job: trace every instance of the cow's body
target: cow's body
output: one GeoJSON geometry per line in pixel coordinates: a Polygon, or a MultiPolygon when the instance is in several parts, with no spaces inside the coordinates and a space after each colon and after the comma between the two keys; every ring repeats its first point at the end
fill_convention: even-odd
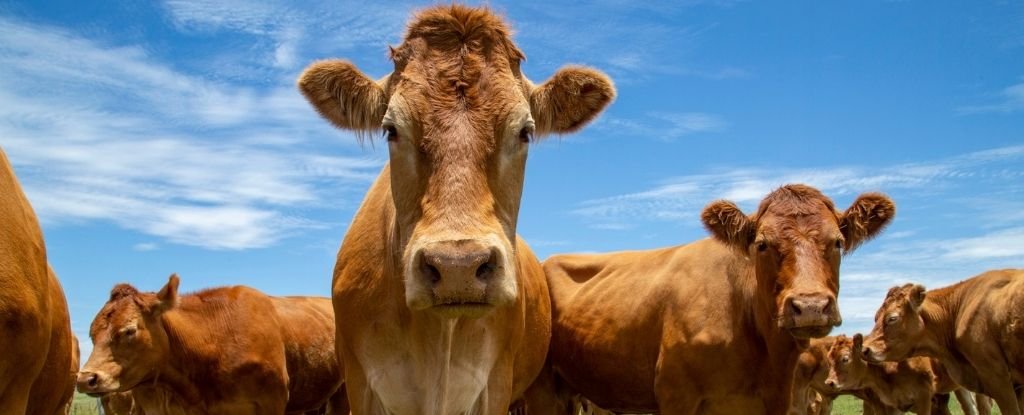
{"type": "Polygon", "coordinates": [[[532,84],[521,72],[520,63],[525,57],[511,39],[511,30],[502,18],[485,9],[454,5],[430,7],[415,14],[400,45],[391,49],[392,73],[374,82],[348,62],[336,60],[313,63],[301,76],[297,85],[316,110],[335,126],[362,133],[385,132],[390,161],[368,192],[345,237],[337,257],[332,293],[337,316],[338,356],[344,363],[349,398],[354,414],[504,414],[542,368],[550,335],[550,301],[540,263],[516,233],[528,146],[537,136],[576,131],[595,117],[615,97],[614,87],[606,76],[589,68],[564,68],[540,86],[532,84]]]}
{"type": "Polygon", "coordinates": [[[824,336],[841,319],[835,306],[840,250],[849,251],[881,230],[894,215],[894,204],[882,194],[862,195],[846,213],[835,212],[832,202],[814,188],[789,184],[769,194],[755,215],[748,217],[730,202],[718,201],[705,208],[702,219],[715,237],[676,247],[605,254],[555,255],[544,262],[552,299],[551,379],[546,374],[531,391],[530,411],[559,407],[551,402],[578,393],[605,409],[628,413],[696,414],[703,413],[785,414],[789,410],[794,372],[800,352],[808,346],[808,338],[824,336]],[[551,392],[563,385],[566,392],[551,392]]]}
{"type": "Polygon", "coordinates": [[[159,294],[141,293],[126,284],[115,287],[108,302],[93,322],[91,333],[96,347],[79,376],[79,391],[97,395],[130,390],[136,406],[148,414],[263,414],[302,413],[315,410],[327,404],[341,384],[341,370],[333,356],[333,314],[329,299],[306,297],[270,297],[254,289],[241,286],[215,288],[177,297],[177,276],[173,277],[159,294]]]}
{"type": "Polygon", "coordinates": [[[1024,389],[1024,270],[1007,270],[987,272],[954,285],[925,292],[921,285],[909,285],[891,289],[877,314],[875,327],[864,343],[864,355],[873,360],[898,360],[913,356],[930,356],[938,359],[955,382],[970,390],[986,394],[995,400],[1003,414],[1020,415],[1024,389]]]}
{"type": "Polygon", "coordinates": [[[6,155],[0,149],[0,268],[0,335],[4,344],[3,354],[0,358],[0,413],[7,414],[54,415],[62,412],[66,407],[68,374],[72,369],[72,338],[66,300],[55,274],[49,270],[43,237],[35,215],[17,180],[6,155]]]}
{"type": "Polygon", "coordinates": [[[405,305],[400,276],[394,275],[386,260],[394,254],[389,242],[395,240],[385,225],[391,221],[389,172],[386,168],[368,194],[350,229],[339,254],[334,286],[336,314],[351,317],[337,321],[339,349],[346,368],[346,384],[354,414],[437,414],[463,413],[492,414],[505,413],[512,399],[519,397],[543,366],[550,329],[547,287],[540,264],[525,244],[520,241],[516,251],[516,272],[519,277],[519,300],[514,306],[498,309],[486,316],[474,319],[450,319],[426,313],[413,313],[405,305]]]}

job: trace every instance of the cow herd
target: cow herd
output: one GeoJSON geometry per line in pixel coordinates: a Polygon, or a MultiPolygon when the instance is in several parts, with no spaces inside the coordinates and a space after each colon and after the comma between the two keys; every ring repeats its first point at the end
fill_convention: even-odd
{"type": "Polygon", "coordinates": [[[828,414],[832,399],[843,393],[863,398],[865,413],[943,413],[954,391],[968,413],[987,412],[990,397],[1005,415],[1024,415],[1024,270],[991,271],[946,288],[929,291],[912,284],[891,289],[883,300],[870,334],[825,338],[842,320],[839,303],[841,258],[880,233],[895,218],[896,204],[883,193],[863,193],[842,211],[817,189],[793,183],[768,193],[754,212],[745,213],[730,201],[712,201],[699,215],[711,238],[682,245],[646,251],[556,255],[541,263],[516,232],[528,146],[546,135],[573,133],[597,117],[615,97],[614,85],[604,73],[586,67],[565,67],[537,85],[519,70],[523,57],[503,19],[484,8],[447,5],[425,9],[414,16],[400,45],[389,50],[394,72],[375,81],[345,60],[314,62],[300,76],[297,86],[317,112],[335,126],[364,135],[383,129],[390,158],[356,213],[339,250],[332,283],[332,298],[274,297],[240,285],[179,295],[177,274],[156,292],[143,292],[128,284],[117,284],[89,328],[94,350],[80,369],[66,304],[58,279],[48,265],[42,232],[5,155],[0,154],[0,414],[66,414],[74,389],[101,398],[109,413],[128,414],[518,414],[629,413],[700,414],[828,414]]]}

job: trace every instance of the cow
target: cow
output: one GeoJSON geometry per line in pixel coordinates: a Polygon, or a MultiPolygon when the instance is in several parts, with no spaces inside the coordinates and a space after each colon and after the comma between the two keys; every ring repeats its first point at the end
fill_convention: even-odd
{"type": "Polygon", "coordinates": [[[604,73],[585,67],[564,67],[539,86],[527,80],[520,68],[524,56],[512,40],[510,27],[489,9],[444,4],[415,13],[399,46],[389,49],[394,71],[375,82],[347,61],[329,60],[312,63],[299,78],[298,87],[314,108],[334,126],[364,135],[381,130],[388,144],[389,161],[370,188],[350,225],[339,250],[332,283],[332,295],[337,319],[338,355],[344,365],[349,399],[355,414],[386,413],[402,414],[505,413],[542,369],[550,336],[550,301],[542,268],[528,246],[516,233],[528,146],[542,136],[575,132],[597,116],[615,97],[614,85],[604,73]]]}
{"type": "MultiPolygon", "coordinates": [[[[89,330],[95,347],[77,379],[79,391],[94,396],[130,390],[136,403],[145,413],[196,414],[301,414],[322,407],[337,393],[342,382],[341,369],[334,358],[333,311],[329,299],[313,297],[272,297],[249,287],[239,286],[214,288],[178,296],[179,277],[174,273],[159,292],[141,292],[131,285],[119,284],[112,289],[109,300],[98,313],[89,330]]],[[[336,413],[347,414],[347,408],[340,408],[336,413]]]]}
{"type": "MultiPolygon", "coordinates": [[[[853,395],[865,401],[865,408],[871,407],[874,398],[858,390],[853,391],[845,390],[838,391],[824,383],[829,374],[828,353],[835,340],[834,335],[821,338],[810,339],[808,348],[802,352],[798,358],[793,380],[792,399],[789,415],[810,415],[831,414],[832,403],[838,396],[846,394],[853,395]]],[[[866,409],[864,413],[870,413],[866,409]]]]}
{"type": "Polygon", "coordinates": [[[529,409],[556,408],[552,413],[565,413],[563,393],[551,389],[560,385],[612,411],[630,413],[696,414],[703,413],[785,414],[790,408],[793,376],[799,355],[812,338],[826,336],[841,320],[836,301],[841,257],[880,232],[894,217],[895,205],[885,194],[862,193],[845,212],[837,212],[831,200],[813,187],[791,183],[768,194],[754,215],[748,217],[733,203],[719,200],[706,206],[700,217],[713,237],[685,245],[652,250],[596,254],[555,255],[543,262],[552,297],[553,317],[550,365],[555,381],[544,375],[531,390],[529,409]]]}
{"type": "Polygon", "coordinates": [[[130,390],[122,392],[112,392],[104,394],[100,398],[100,404],[103,409],[103,415],[143,415],[146,413],[136,403],[130,390]]]}
{"type": "Polygon", "coordinates": [[[72,335],[66,299],[56,274],[49,267],[43,235],[34,212],[20,185],[5,152],[0,148],[0,288],[0,337],[3,343],[3,352],[0,356],[0,414],[56,415],[63,412],[67,403],[66,394],[68,377],[72,364],[72,335]]]}
{"type": "Polygon", "coordinates": [[[914,356],[927,356],[937,358],[944,366],[954,381],[971,391],[982,393],[993,398],[1003,415],[1021,415],[1024,404],[1024,270],[1006,269],[986,272],[951,286],[928,291],[919,284],[908,284],[891,288],[875,316],[875,323],[871,332],[864,340],[862,352],[866,360],[877,362],[899,360],[914,356]]]}
{"type": "Polygon", "coordinates": [[[861,350],[863,338],[859,333],[851,338],[844,335],[838,336],[827,354],[829,370],[825,384],[837,391],[848,390],[870,389],[887,408],[886,413],[901,413],[909,411],[924,415],[932,415],[932,398],[936,393],[935,376],[932,370],[931,361],[927,358],[915,358],[881,364],[870,364],[864,361],[856,351],[861,350]]]}

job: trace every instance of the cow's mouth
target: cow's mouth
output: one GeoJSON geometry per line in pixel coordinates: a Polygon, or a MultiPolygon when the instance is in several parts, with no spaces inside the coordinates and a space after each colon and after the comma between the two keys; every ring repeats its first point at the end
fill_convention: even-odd
{"type": "Polygon", "coordinates": [[[789,333],[794,337],[798,339],[804,339],[819,338],[827,336],[835,326],[831,325],[822,325],[820,326],[811,326],[793,327],[788,329],[789,333]]]}
{"type": "Polygon", "coordinates": [[[494,305],[483,301],[441,301],[432,306],[432,310],[446,317],[453,318],[465,317],[472,318],[478,318],[490,312],[494,307],[494,305]]]}

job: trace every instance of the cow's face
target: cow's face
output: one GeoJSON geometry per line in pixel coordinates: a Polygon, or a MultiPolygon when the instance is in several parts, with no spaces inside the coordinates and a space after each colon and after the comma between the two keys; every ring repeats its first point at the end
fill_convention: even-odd
{"type": "Polygon", "coordinates": [[[858,333],[852,339],[843,335],[837,337],[827,355],[827,362],[829,369],[825,384],[837,391],[841,390],[858,389],[862,387],[863,380],[867,377],[868,371],[867,363],[860,356],[860,350],[862,346],[862,335],[858,333]]]}
{"type": "Polygon", "coordinates": [[[127,390],[155,376],[160,365],[165,362],[170,352],[168,338],[160,315],[174,307],[177,299],[178,276],[172,275],[166,286],[158,293],[142,293],[126,283],[114,286],[109,300],[100,311],[91,326],[90,333],[94,346],[92,353],[78,375],[77,386],[80,392],[95,395],[127,390]]]}
{"type": "Polygon", "coordinates": [[[702,214],[702,221],[714,237],[738,250],[752,262],[763,301],[766,294],[771,296],[774,318],[779,328],[787,330],[796,338],[823,337],[842,321],[836,300],[839,287],[839,270],[841,257],[880,232],[892,220],[896,207],[887,196],[876,193],[862,194],[843,214],[836,211],[831,200],[815,189],[804,185],[787,185],[771,193],[762,201],[756,214],[748,218],[732,202],[716,201],[707,206],[702,214]]]}
{"type": "Polygon", "coordinates": [[[865,340],[862,352],[865,359],[875,362],[900,360],[910,357],[915,345],[919,343],[920,339],[924,332],[925,324],[919,312],[927,295],[924,286],[913,284],[907,284],[901,287],[894,287],[890,289],[875,316],[875,323],[871,332],[865,340]]]}
{"type": "Polygon", "coordinates": [[[518,291],[515,270],[515,237],[528,145],[539,136],[575,131],[595,117],[614,97],[614,88],[606,75],[587,68],[564,68],[543,85],[535,86],[523,77],[519,65],[524,56],[511,41],[506,24],[486,10],[442,5],[422,12],[414,19],[402,44],[391,53],[395,71],[380,81],[371,81],[351,64],[343,61],[322,61],[309,66],[299,79],[299,88],[323,116],[340,128],[361,131],[382,131],[389,145],[391,190],[396,215],[395,224],[407,305],[414,310],[432,310],[448,316],[480,316],[494,307],[514,303],[518,291]]]}

